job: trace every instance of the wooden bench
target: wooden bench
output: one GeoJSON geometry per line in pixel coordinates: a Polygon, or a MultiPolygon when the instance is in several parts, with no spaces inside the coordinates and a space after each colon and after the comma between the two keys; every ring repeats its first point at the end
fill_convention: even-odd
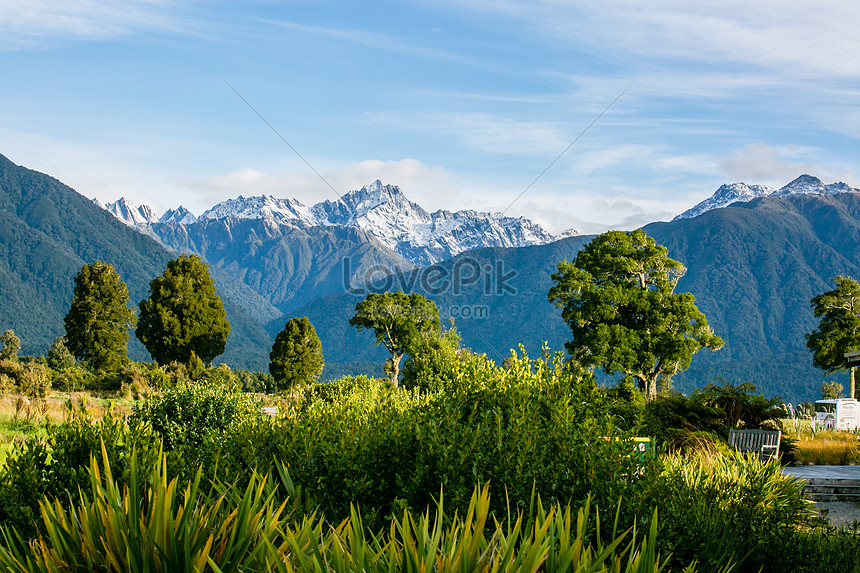
{"type": "Polygon", "coordinates": [[[757,453],[761,459],[774,459],[778,457],[781,438],[781,431],[730,429],[729,436],[729,445],[735,449],[744,452],[757,453]]]}

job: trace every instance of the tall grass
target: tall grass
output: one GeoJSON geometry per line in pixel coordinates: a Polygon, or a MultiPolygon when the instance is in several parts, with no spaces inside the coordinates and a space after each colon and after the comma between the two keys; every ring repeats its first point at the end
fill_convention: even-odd
{"type": "MultiPolygon", "coordinates": [[[[521,572],[527,571],[656,573],[667,570],[667,561],[657,553],[657,518],[645,536],[633,530],[619,531],[616,519],[609,542],[602,542],[600,515],[588,501],[577,510],[555,504],[546,509],[537,497],[527,515],[519,511],[500,522],[491,517],[489,488],[475,489],[465,514],[446,514],[441,496],[433,511],[416,515],[406,509],[379,532],[367,533],[358,508],[352,506],[350,516],[334,526],[313,513],[297,521],[290,516],[295,505],[274,502],[276,488],[292,486],[255,473],[245,489],[220,488],[204,491],[198,478],[183,487],[168,478],[165,457],[149,479],[149,484],[138,494],[143,477],[133,470],[127,487],[120,487],[112,477],[107,452],[103,449],[101,466],[93,459],[90,468],[90,487],[67,509],[57,500],[40,503],[46,534],[27,542],[11,528],[3,528],[0,564],[7,572],[52,571],[269,571],[372,572],[415,571],[464,572],[468,571],[521,572]]],[[[685,570],[696,571],[695,563],[685,570]]]]}

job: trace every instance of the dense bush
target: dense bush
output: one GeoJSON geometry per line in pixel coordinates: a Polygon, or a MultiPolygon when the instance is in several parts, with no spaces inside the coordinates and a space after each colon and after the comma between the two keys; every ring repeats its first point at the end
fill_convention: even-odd
{"type": "Polygon", "coordinates": [[[261,417],[260,407],[253,398],[222,385],[193,383],[183,383],[134,404],[128,424],[148,423],[163,442],[164,451],[170,453],[171,467],[178,473],[192,476],[199,463],[209,467],[218,459],[223,446],[228,443],[237,429],[261,417]]]}
{"type": "Polygon", "coordinates": [[[630,455],[629,433],[617,433],[605,397],[589,377],[565,365],[558,356],[531,361],[527,357],[513,358],[505,369],[497,367],[485,359],[461,363],[447,390],[434,393],[408,392],[386,383],[360,378],[321,387],[309,402],[271,423],[248,426],[228,453],[236,470],[257,466],[266,467],[275,459],[285,462],[292,475],[332,518],[348,515],[350,502],[378,510],[377,519],[394,507],[425,508],[442,486],[450,507],[465,510],[475,485],[487,482],[500,510],[505,499],[515,506],[526,507],[533,491],[549,502],[583,501],[590,493],[602,504],[613,504],[622,497],[631,515],[646,481],[639,474],[655,475],[657,461],[650,457],[645,468],[638,468],[630,455]]]}

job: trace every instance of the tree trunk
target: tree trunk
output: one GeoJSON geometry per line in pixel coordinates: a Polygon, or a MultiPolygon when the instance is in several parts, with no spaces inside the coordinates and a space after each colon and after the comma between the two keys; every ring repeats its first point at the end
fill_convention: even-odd
{"type": "Polygon", "coordinates": [[[647,401],[650,401],[656,398],[657,394],[657,383],[656,376],[652,379],[638,376],[636,377],[638,384],[639,390],[644,394],[647,401]]]}
{"type": "Polygon", "coordinates": [[[648,391],[646,395],[646,400],[650,401],[654,400],[657,396],[657,382],[656,377],[654,379],[648,380],[648,391]]]}
{"type": "Polygon", "coordinates": [[[398,387],[399,381],[399,365],[403,355],[392,354],[392,357],[386,361],[384,370],[393,385],[398,387]]]}
{"type": "Polygon", "coordinates": [[[855,367],[851,366],[849,372],[850,380],[849,387],[849,391],[848,398],[856,398],[855,390],[856,392],[856,378],[855,367]]]}

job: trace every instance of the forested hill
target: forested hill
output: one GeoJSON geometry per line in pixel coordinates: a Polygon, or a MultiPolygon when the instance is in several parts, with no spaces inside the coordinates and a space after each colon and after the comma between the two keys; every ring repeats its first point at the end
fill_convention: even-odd
{"type": "MultiPolygon", "coordinates": [[[[21,339],[23,353],[43,354],[55,338],[64,334],[63,320],[71,300],[75,277],[81,266],[99,260],[113,264],[129,288],[130,300],[134,305],[147,296],[149,282],[163,271],[168,260],[175,256],[152,239],[131,229],[81,195],[52,177],[17,165],[0,154],[0,330],[11,328],[21,339]]],[[[223,360],[236,365],[265,368],[270,337],[236,303],[224,298],[232,330],[223,360]]],[[[130,353],[139,360],[146,357],[145,351],[132,334],[130,338],[130,353]]],[[[230,289],[237,293],[244,292],[240,286],[230,289]]]]}
{"type": "MultiPolygon", "coordinates": [[[[750,380],[768,395],[780,395],[791,401],[816,398],[824,376],[813,366],[803,338],[816,324],[809,305],[810,297],[833,287],[829,280],[840,273],[860,278],[860,195],[848,193],[830,196],[810,195],[781,198],[765,198],[711,211],[695,218],[647,225],[645,231],[669,248],[669,255],[689,267],[677,290],[692,292],[715,330],[727,343],[719,352],[700,351],[689,371],[674,377],[675,388],[686,391],[705,386],[718,376],[736,384],[750,380]]],[[[521,343],[534,354],[545,340],[552,349],[561,350],[569,334],[557,311],[545,298],[558,260],[575,258],[577,250],[592,237],[575,237],[547,245],[522,248],[474,250],[438,265],[395,280],[393,286],[424,293],[439,304],[443,316],[454,317],[466,346],[500,360],[521,343]],[[474,269],[481,269],[479,281],[469,279],[474,269]],[[459,269],[461,287],[456,289],[453,281],[459,269]],[[449,279],[448,288],[437,288],[449,279]]],[[[380,360],[385,354],[372,346],[372,338],[356,334],[345,325],[359,296],[346,294],[316,299],[293,314],[310,317],[322,339],[328,361],[349,362],[359,355],[380,360]]]]}

